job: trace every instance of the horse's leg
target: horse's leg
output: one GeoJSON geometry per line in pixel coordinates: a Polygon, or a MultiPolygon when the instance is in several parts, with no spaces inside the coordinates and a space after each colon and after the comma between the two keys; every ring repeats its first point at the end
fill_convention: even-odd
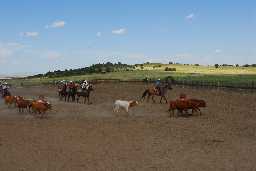
{"type": "Polygon", "coordinates": [[[151,95],[149,93],[147,97],[147,102],[149,102],[149,99],[151,95]]]}
{"type": "Polygon", "coordinates": [[[166,102],[166,105],[168,103],[167,99],[164,95],[164,98],[166,102]]]}
{"type": "Polygon", "coordinates": [[[154,95],[152,95],[152,101],[155,103],[154,95]]]}
{"type": "Polygon", "coordinates": [[[72,95],[72,102],[76,101],[75,100],[75,95],[72,95]]]}
{"type": "Polygon", "coordinates": [[[162,103],[162,99],[163,97],[161,95],[160,102],[161,103],[162,103]]]}
{"type": "Polygon", "coordinates": [[[79,96],[77,94],[77,103],[79,103],[79,96]]]}
{"type": "Polygon", "coordinates": [[[88,101],[88,105],[91,104],[90,100],[90,96],[87,97],[88,101]]]}
{"type": "Polygon", "coordinates": [[[200,108],[199,109],[197,106],[196,111],[200,111],[199,112],[200,117],[202,114],[200,108]]]}

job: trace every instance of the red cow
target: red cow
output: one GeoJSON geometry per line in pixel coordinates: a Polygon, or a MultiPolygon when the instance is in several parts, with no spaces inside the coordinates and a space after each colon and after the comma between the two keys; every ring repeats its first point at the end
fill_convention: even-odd
{"type": "MultiPolygon", "coordinates": [[[[199,111],[201,116],[201,112],[200,107],[206,107],[206,102],[203,100],[193,99],[181,100],[179,99],[175,101],[170,101],[169,106],[169,111],[171,112],[172,110],[172,114],[174,117],[174,112],[176,109],[179,113],[183,113],[184,110],[187,114],[187,111],[190,109],[192,109],[192,113],[193,115],[194,111],[199,111]]],[[[170,112],[170,117],[171,117],[171,113],[170,112]]]]}

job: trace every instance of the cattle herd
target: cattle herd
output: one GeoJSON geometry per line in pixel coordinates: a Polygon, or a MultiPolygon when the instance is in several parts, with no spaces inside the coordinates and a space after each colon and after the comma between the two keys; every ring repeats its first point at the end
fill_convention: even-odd
{"type": "MultiPolygon", "coordinates": [[[[8,108],[12,107],[16,107],[17,108],[19,112],[24,112],[24,110],[26,110],[34,116],[36,117],[43,118],[47,116],[46,111],[52,108],[52,106],[50,102],[46,100],[42,94],[38,98],[34,99],[27,99],[21,96],[13,96],[10,92],[5,95],[2,94],[2,98],[3,98],[5,103],[8,107],[8,108]]],[[[186,94],[180,94],[180,96],[178,99],[170,101],[169,103],[169,107],[168,111],[170,112],[170,117],[176,117],[180,115],[189,115],[189,110],[191,110],[191,115],[195,112],[199,112],[201,116],[201,112],[200,108],[205,107],[206,107],[206,103],[204,100],[191,98],[187,98],[186,94]],[[175,112],[176,110],[176,114],[175,116],[175,112]]],[[[133,100],[129,101],[123,100],[116,100],[113,105],[113,111],[115,112],[119,112],[119,109],[124,109],[128,114],[129,112],[129,108],[135,106],[139,104],[139,101],[133,100]]],[[[59,89],[58,88],[60,100],[62,100],[62,94],[61,94],[59,89]]],[[[86,95],[85,98],[87,97],[86,95]]]]}

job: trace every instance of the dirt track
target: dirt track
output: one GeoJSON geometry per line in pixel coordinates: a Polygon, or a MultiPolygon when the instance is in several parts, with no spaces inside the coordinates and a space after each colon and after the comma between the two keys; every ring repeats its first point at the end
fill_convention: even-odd
{"type": "Polygon", "coordinates": [[[49,119],[36,119],[25,113],[20,115],[15,108],[9,109],[0,101],[0,171],[29,170],[33,171],[42,170],[73,170],[77,171],[81,170],[196,170],[256,170],[256,93],[201,89],[181,88],[175,87],[169,94],[169,99],[175,99],[179,93],[184,92],[190,97],[205,99],[207,103],[207,108],[203,110],[203,116],[170,118],[167,112],[168,106],[164,104],[143,103],[130,110],[131,116],[127,116],[124,112],[114,115],[112,111],[112,104],[115,99],[138,99],[147,85],[123,83],[117,84],[97,84],[90,100],[94,103],[90,105],[60,102],[57,97],[55,87],[42,87],[16,88],[12,90],[13,94],[33,98],[43,93],[53,105],[53,110],[49,112],[49,119]]]}

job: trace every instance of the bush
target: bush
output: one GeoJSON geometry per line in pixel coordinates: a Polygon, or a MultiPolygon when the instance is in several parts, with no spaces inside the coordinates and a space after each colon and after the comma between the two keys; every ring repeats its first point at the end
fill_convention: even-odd
{"type": "Polygon", "coordinates": [[[176,71],[176,68],[171,68],[167,67],[166,66],[165,71],[176,71]]]}

